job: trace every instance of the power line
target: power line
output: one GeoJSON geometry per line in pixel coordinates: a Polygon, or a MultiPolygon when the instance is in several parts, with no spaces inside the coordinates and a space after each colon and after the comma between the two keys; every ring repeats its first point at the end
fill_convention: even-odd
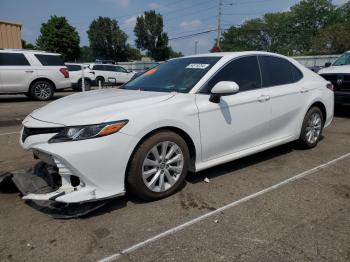
{"type": "Polygon", "coordinates": [[[173,38],[170,38],[169,41],[179,40],[182,39],[189,38],[201,35],[206,34],[217,31],[217,29],[212,29],[214,30],[209,30],[196,33],[187,35],[185,35],[173,38]]]}

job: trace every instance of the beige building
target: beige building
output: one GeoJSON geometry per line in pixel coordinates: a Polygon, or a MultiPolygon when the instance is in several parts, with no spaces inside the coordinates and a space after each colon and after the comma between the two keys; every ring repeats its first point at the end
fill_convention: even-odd
{"type": "Polygon", "coordinates": [[[3,21],[0,20],[0,48],[7,48],[20,49],[22,48],[21,35],[21,29],[22,25],[18,23],[3,21]]]}

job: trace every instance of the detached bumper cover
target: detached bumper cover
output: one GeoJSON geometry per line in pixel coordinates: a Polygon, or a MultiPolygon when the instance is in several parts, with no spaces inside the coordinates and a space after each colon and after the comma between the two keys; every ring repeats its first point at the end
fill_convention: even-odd
{"type": "MultiPolygon", "coordinates": [[[[36,193],[28,194],[24,199],[39,200],[52,200],[63,203],[77,203],[94,201],[117,197],[125,194],[125,175],[129,159],[138,141],[135,137],[119,132],[108,136],[92,139],[77,141],[57,143],[47,143],[56,133],[41,134],[37,132],[21,140],[22,147],[27,150],[31,150],[38,159],[57,169],[57,172],[61,181],[60,185],[55,192],[40,194],[36,193]],[[72,179],[79,182],[73,184],[72,179]]],[[[24,123],[25,127],[44,129],[48,127],[54,128],[63,126],[47,126],[47,123],[36,120],[29,117],[24,123]]]]}
{"type": "Polygon", "coordinates": [[[61,203],[51,200],[33,200],[27,197],[33,195],[54,195],[56,194],[48,182],[37,174],[30,172],[20,171],[18,172],[0,174],[0,191],[7,191],[11,187],[13,188],[12,182],[15,185],[22,195],[28,205],[54,218],[61,219],[75,218],[84,216],[106,205],[110,200],[99,201],[84,203],[69,204],[61,203]]]}

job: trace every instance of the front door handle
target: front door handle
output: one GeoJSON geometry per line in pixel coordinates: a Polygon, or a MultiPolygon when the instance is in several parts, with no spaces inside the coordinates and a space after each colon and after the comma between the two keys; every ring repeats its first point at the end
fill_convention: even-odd
{"type": "Polygon", "coordinates": [[[270,96],[266,95],[261,95],[258,99],[259,102],[265,102],[270,100],[270,96]]]}
{"type": "Polygon", "coordinates": [[[309,89],[302,87],[300,92],[302,93],[306,93],[309,92],[309,89]]]}

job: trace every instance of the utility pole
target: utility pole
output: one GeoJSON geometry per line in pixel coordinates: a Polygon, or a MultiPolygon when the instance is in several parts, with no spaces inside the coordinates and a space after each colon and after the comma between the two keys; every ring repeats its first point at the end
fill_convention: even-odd
{"type": "Polygon", "coordinates": [[[198,41],[195,41],[195,55],[197,55],[198,51],[198,41]]]}
{"type": "Polygon", "coordinates": [[[222,12],[223,0],[219,0],[219,8],[217,26],[217,41],[216,45],[219,49],[220,47],[221,31],[222,30],[221,25],[222,12]]]}

